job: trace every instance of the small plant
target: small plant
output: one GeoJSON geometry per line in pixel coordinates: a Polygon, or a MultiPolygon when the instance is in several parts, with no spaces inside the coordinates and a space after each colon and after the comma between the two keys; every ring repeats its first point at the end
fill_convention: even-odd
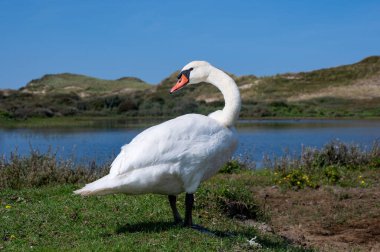
{"type": "Polygon", "coordinates": [[[380,157],[376,157],[374,158],[370,161],[369,166],[371,168],[380,168],[380,157]]]}
{"type": "Polygon", "coordinates": [[[358,178],[358,182],[360,187],[364,188],[368,187],[368,184],[365,180],[362,175],[359,175],[358,178]]]}
{"type": "Polygon", "coordinates": [[[306,187],[315,188],[317,187],[317,184],[312,181],[308,175],[297,169],[298,170],[292,170],[291,172],[282,175],[275,180],[277,185],[281,186],[288,187],[295,189],[302,189],[306,187]]]}
{"type": "Polygon", "coordinates": [[[219,170],[219,173],[228,174],[237,173],[241,171],[245,168],[245,165],[240,163],[240,162],[236,160],[232,160],[228,162],[219,170]]]}
{"type": "Polygon", "coordinates": [[[0,110],[0,118],[4,118],[9,119],[11,118],[11,116],[9,112],[0,110]]]}
{"type": "Polygon", "coordinates": [[[328,181],[332,184],[336,184],[341,178],[342,176],[339,167],[332,165],[324,168],[324,174],[328,181]]]}

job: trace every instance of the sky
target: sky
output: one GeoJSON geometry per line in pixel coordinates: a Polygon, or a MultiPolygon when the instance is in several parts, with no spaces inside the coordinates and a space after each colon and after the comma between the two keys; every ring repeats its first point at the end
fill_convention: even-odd
{"type": "Polygon", "coordinates": [[[259,76],[271,75],[279,73],[306,71],[346,64],[351,64],[371,55],[380,55],[380,1],[363,0],[273,1],[258,1],[190,0],[182,1],[162,0],[158,1],[138,0],[121,1],[75,0],[0,0],[0,89],[8,88],[17,89],[34,79],[50,74],[67,72],[86,75],[106,79],[115,79],[127,76],[138,77],[152,84],[156,84],[169,75],[193,60],[205,60],[222,69],[237,75],[253,74],[259,76]]]}

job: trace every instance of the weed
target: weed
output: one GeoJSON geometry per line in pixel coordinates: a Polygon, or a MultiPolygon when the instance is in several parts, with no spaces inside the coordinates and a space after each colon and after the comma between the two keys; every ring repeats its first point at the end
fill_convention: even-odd
{"type": "Polygon", "coordinates": [[[320,149],[310,148],[303,148],[301,155],[298,157],[293,157],[287,154],[281,157],[276,157],[272,159],[267,157],[263,162],[265,167],[274,170],[274,181],[277,185],[289,188],[301,189],[306,187],[317,188],[323,184],[347,186],[359,186],[363,187],[368,186],[367,182],[363,180],[358,181],[356,178],[362,170],[375,169],[379,167],[380,151],[378,142],[374,142],[371,148],[364,148],[354,144],[347,144],[337,141],[332,141],[320,149]]]}
{"type": "Polygon", "coordinates": [[[228,174],[237,173],[245,169],[247,169],[247,167],[242,163],[237,160],[232,160],[228,162],[219,170],[219,173],[228,174]]]}
{"type": "Polygon", "coordinates": [[[300,170],[292,170],[292,171],[288,173],[276,178],[275,180],[276,184],[280,185],[280,186],[289,188],[298,189],[302,189],[306,187],[315,188],[319,187],[318,186],[314,181],[312,181],[308,175],[304,173],[300,170]]]}
{"type": "Polygon", "coordinates": [[[327,179],[330,183],[335,184],[341,179],[342,175],[338,166],[331,165],[324,168],[324,174],[327,179]]]}

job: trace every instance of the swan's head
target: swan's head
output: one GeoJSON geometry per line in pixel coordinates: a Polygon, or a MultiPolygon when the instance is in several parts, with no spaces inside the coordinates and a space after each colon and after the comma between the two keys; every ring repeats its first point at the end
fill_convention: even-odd
{"type": "Polygon", "coordinates": [[[180,89],[189,84],[194,84],[202,82],[207,80],[209,74],[212,66],[208,62],[204,61],[192,61],[184,67],[183,68],[177,77],[178,79],[177,83],[173,87],[170,91],[170,93],[172,93],[180,89]]]}

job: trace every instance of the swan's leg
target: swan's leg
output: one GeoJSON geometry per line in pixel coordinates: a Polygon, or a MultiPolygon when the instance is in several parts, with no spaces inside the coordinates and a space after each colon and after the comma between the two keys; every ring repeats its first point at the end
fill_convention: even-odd
{"type": "Polygon", "coordinates": [[[173,195],[168,195],[169,202],[171,207],[174,219],[174,222],[177,224],[182,222],[182,219],[177,209],[176,203],[177,199],[177,197],[173,195]]]}
{"type": "Polygon", "coordinates": [[[194,200],[194,195],[192,194],[186,194],[185,203],[185,215],[184,226],[191,227],[192,227],[192,211],[194,200]]]}

